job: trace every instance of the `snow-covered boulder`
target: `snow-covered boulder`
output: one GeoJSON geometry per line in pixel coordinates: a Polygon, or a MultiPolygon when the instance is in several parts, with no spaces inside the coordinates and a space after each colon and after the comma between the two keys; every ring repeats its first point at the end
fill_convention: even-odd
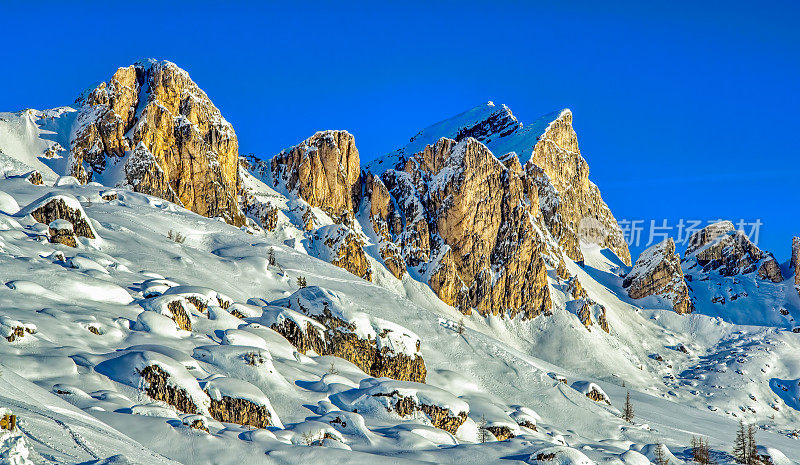
{"type": "Polygon", "coordinates": [[[200,413],[209,414],[210,399],[201,388],[195,377],[190,374],[182,364],[164,354],[150,351],[132,351],[118,357],[107,360],[97,365],[96,371],[115,381],[143,390],[150,398],[164,402],[180,412],[194,414],[200,413]]]}
{"type": "Polygon", "coordinates": [[[215,305],[227,310],[233,303],[233,299],[210,288],[199,286],[188,286],[180,285],[170,287],[162,292],[164,296],[171,296],[182,297],[192,304],[200,313],[206,313],[208,305],[215,305]]]}
{"type": "Polygon", "coordinates": [[[320,355],[334,355],[350,361],[371,376],[423,382],[426,376],[425,364],[421,354],[421,342],[419,337],[409,330],[397,324],[374,317],[357,308],[353,302],[334,292],[315,286],[310,286],[297,291],[289,297],[272,302],[272,306],[265,307],[260,323],[279,332],[304,354],[309,349],[320,355]]]}
{"type": "Polygon", "coordinates": [[[532,465],[595,465],[595,463],[587,457],[583,453],[576,449],[564,446],[555,446],[542,449],[530,455],[527,462],[532,465]]]}
{"type": "Polygon", "coordinates": [[[0,337],[4,338],[9,342],[13,342],[24,337],[27,334],[32,334],[36,333],[37,327],[33,324],[28,324],[18,321],[7,316],[5,315],[0,316],[0,337]]]}
{"type": "Polygon", "coordinates": [[[796,462],[789,459],[779,450],[771,447],[759,446],[757,448],[757,455],[758,457],[764,465],[795,465],[796,462]]]}
{"type": "Polygon", "coordinates": [[[269,400],[259,388],[246,381],[234,378],[219,376],[215,376],[208,380],[204,381],[204,390],[210,399],[209,411],[212,417],[219,421],[263,428],[270,426],[283,427],[269,400]]]}
{"type": "Polygon", "coordinates": [[[609,397],[597,384],[586,381],[575,381],[571,387],[577,391],[583,394],[590,399],[596,402],[600,402],[612,405],[609,397]]]}
{"type": "Polygon", "coordinates": [[[442,389],[416,382],[394,380],[387,378],[366,378],[360,382],[359,388],[343,392],[334,397],[343,410],[355,410],[366,413],[385,411],[406,419],[422,420],[438,428],[455,435],[458,429],[466,420],[469,413],[469,405],[464,401],[442,389]]]}
{"type": "MultiPolygon", "coordinates": [[[[80,203],[75,197],[65,194],[49,193],[32,202],[18,212],[15,216],[22,217],[30,215],[39,223],[51,225],[57,220],[62,220],[71,224],[73,235],[90,239],[95,239],[99,237],[91,224],[80,203]]],[[[55,243],[62,234],[58,233],[54,236],[51,235],[51,241],[55,243]]],[[[56,223],[56,229],[60,231],[63,222],[56,223]]],[[[64,235],[68,235],[64,227],[64,235]]]]}
{"type": "Polygon", "coordinates": [[[623,284],[631,298],[638,299],[653,295],[658,295],[670,301],[676,313],[682,314],[690,313],[694,310],[694,306],[689,295],[689,289],[686,283],[681,266],[679,255],[675,253],[675,245],[673,240],[669,238],[648,248],[640,255],[631,271],[624,277],[623,284]]]}
{"type": "Polygon", "coordinates": [[[139,304],[147,311],[155,312],[168,317],[174,321],[177,326],[183,330],[188,331],[192,331],[192,323],[189,309],[190,303],[186,298],[175,295],[160,295],[162,296],[154,297],[143,301],[139,304]]]}

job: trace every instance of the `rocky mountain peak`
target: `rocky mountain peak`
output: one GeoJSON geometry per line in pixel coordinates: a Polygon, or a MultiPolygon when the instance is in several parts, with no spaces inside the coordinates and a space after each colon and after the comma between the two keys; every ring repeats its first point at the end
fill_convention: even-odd
{"type": "Polygon", "coordinates": [[[236,196],[239,187],[238,168],[238,143],[234,130],[207,96],[189,76],[187,72],[168,61],[145,60],[117,70],[108,82],[102,83],[77,101],[81,105],[70,146],[68,173],[85,182],[93,180],[161,197],[180,204],[204,216],[221,217],[232,224],[241,225],[245,220],[238,207],[236,196]]]}
{"type": "Polygon", "coordinates": [[[336,218],[354,213],[361,190],[360,179],[361,175],[360,160],[353,135],[345,131],[327,131],[318,132],[298,145],[283,151],[272,159],[271,168],[276,183],[285,187],[287,191],[295,193],[312,206],[320,208],[336,218]]]}
{"type": "Polygon", "coordinates": [[[764,252],[751,242],[747,235],[742,230],[736,230],[730,221],[720,221],[707,226],[690,237],[686,254],[687,258],[693,258],[706,271],[715,270],[723,276],[733,276],[739,274],[746,274],[758,271],[760,277],[777,283],[783,280],[779,265],[774,257],[769,252],[764,252]]]}

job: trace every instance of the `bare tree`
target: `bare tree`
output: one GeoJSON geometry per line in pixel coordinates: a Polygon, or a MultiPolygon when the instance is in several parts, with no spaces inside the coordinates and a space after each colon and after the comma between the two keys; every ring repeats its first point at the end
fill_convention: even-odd
{"type": "Polygon", "coordinates": [[[710,457],[710,454],[707,440],[705,440],[701,437],[692,436],[692,457],[695,462],[701,465],[713,465],[714,463],[710,457]]]}
{"type": "Polygon", "coordinates": [[[180,233],[172,230],[171,228],[168,232],[167,237],[177,243],[181,244],[185,242],[186,237],[180,233]]]}
{"type": "Polygon", "coordinates": [[[669,465],[669,461],[664,452],[665,446],[659,442],[656,446],[654,456],[655,454],[655,465],[669,465]]]}
{"type": "Polygon", "coordinates": [[[479,443],[486,443],[489,439],[489,432],[487,428],[487,422],[484,415],[482,415],[481,420],[479,424],[479,443]]]}
{"type": "Polygon", "coordinates": [[[327,371],[327,373],[334,375],[335,375],[339,374],[339,370],[336,368],[334,363],[332,361],[327,371]]]}

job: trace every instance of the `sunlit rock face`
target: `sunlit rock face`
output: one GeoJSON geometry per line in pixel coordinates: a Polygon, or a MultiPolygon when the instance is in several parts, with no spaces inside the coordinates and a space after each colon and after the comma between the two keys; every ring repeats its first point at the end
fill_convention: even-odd
{"type": "Polygon", "coordinates": [[[683,273],[679,255],[675,253],[675,244],[671,238],[647,248],[640,256],[630,273],[624,278],[623,285],[631,298],[638,299],[654,295],[661,296],[672,302],[674,310],[680,314],[691,313],[694,308],[683,273]]]}
{"type": "Polygon", "coordinates": [[[234,130],[204,92],[194,83],[186,72],[170,62],[149,60],[117,70],[108,82],[102,83],[80,99],[78,122],[70,148],[69,173],[84,182],[90,181],[130,188],[135,191],[160,197],[178,203],[195,212],[208,217],[221,217],[226,221],[237,226],[243,224],[245,218],[238,209],[237,194],[239,185],[238,168],[238,143],[234,130]]]}
{"type": "Polygon", "coordinates": [[[541,255],[543,245],[533,226],[531,212],[524,199],[524,184],[519,171],[506,167],[482,144],[471,137],[458,142],[451,139],[442,139],[407,160],[404,165],[386,172],[383,178],[406,220],[399,238],[408,265],[417,269],[443,301],[466,311],[473,308],[484,315],[505,312],[530,318],[550,309],[551,305],[546,279],[546,267],[541,255]]]}
{"type": "Polygon", "coordinates": [[[358,202],[361,172],[359,156],[354,137],[346,131],[321,131],[299,144],[280,153],[272,159],[272,170],[275,181],[285,186],[287,191],[295,193],[310,205],[321,209],[334,218],[352,214],[358,202]]]}

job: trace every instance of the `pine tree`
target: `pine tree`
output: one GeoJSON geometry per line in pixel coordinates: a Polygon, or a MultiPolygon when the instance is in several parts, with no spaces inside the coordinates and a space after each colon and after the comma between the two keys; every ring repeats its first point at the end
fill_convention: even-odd
{"type": "Polygon", "coordinates": [[[628,391],[626,395],[626,399],[622,418],[626,421],[630,423],[633,421],[634,415],[634,410],[630,398],[630,392],[628,391]]]}
{"type": "Polygon", "coordinates": [[[748,425],[747,434],[747,465],[757,465],[761,462],[758,458],[756,441],[755,440],[755,429],[753,425],[748,425]]]}
{"type": "Polygon", "coordinates": [[[743,421],[740,420],[733,448],[732,454],[737,463],[745,464],[749,464],[749,445],[747,435],[743,421]]]}

